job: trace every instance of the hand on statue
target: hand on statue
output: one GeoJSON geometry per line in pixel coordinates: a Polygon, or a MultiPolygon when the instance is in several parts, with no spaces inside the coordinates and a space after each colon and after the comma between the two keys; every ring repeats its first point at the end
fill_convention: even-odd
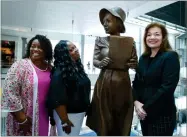
{"type": "Polygon", "coordinates": [[[104,58],[104,59],[100,61],[99,66],[101,68],[106,67],[111,61],[111,59],[107,57],[104,58]]]}
{"type": "Polygon", "coordinates": [[[137,60],[135,59],[130,59],[127,64],[129,68],[134,69],[136,69],[138,64],[137,60]]]}

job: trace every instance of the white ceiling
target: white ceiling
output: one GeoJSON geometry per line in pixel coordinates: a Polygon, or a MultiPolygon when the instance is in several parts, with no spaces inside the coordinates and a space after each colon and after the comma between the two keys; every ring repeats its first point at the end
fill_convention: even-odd
{"type": "Polygon", "coordinates": [[[46,1],[32,0],[26,0],[22,1],[2,1],[1,6],[2,10],[1,11],[1,26],[7,26],[21,28],[23,27],[48,31],[51,31],[67,33],[89,33],[93,31],[97,30],[102,27],[100,23],[98,14],[100,9],[105,7],[106,8],[111,8],[115,6],[118,6],[124,9],[126,12],[129,11],[129,17],[134,17],[139,14],[144,14],[152,9],[153,10],[174,2],[176,1],[156,1],[157,4],[155,6],[154,2],[146,1],[88,1],[54,1],[50,0],[46,1]],[[72,18],[74,21],[74,25],[72,25],[72,18]]]}

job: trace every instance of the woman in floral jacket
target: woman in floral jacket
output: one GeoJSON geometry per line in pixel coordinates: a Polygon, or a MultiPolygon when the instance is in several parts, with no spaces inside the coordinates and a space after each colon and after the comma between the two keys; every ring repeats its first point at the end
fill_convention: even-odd
{"type": "Polygon", "coordinates": [[[25,58],[21,60],[14,63],[9,70],[6,77],[3,89],[3,93],[1,106],[2,110],[8,112],[7,123],[7,136],[21,136],[25,135],[32,136],[48,136],[49,119],[45,105],[45,101],[46,95],[48,91],[50,81],[50,77],[51,65],[50,65],[52,58],[52,45],[49,39],[42,35],[37,35],[29,41],[27,49],[25,58]]]}

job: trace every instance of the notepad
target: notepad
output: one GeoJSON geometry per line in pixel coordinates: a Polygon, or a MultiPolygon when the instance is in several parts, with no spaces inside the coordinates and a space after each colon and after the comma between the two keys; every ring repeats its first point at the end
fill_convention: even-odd
{"type": "Polygon", "coordinates": [[[112,61],[109,65],[108,67],[110,68],[119,69],[123,69],[125,68],[127,63],[131,57],[132,52],[134,43],[134,39],[132,37],[120,36],[110,36],[109,45],[109,57],[112,61]]]}

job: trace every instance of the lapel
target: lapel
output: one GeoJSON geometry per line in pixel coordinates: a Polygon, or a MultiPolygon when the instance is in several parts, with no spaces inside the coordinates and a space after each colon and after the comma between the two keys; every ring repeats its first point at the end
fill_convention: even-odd
{"type": "Polygon", "coordinates": [[[158,52],[153,59],[149,65],[150,57],[149,55],[148,55],[144,57],[144,60],[143,67],[144,65],[143,69],[144,67],[143,71],[143,75],[145,78],[148,74],[149,76],[149,73],[152,69],[153,65],[151,65],[155,63],[155,62],[161,54],[163,52],[159,50],[158,52]]]}

